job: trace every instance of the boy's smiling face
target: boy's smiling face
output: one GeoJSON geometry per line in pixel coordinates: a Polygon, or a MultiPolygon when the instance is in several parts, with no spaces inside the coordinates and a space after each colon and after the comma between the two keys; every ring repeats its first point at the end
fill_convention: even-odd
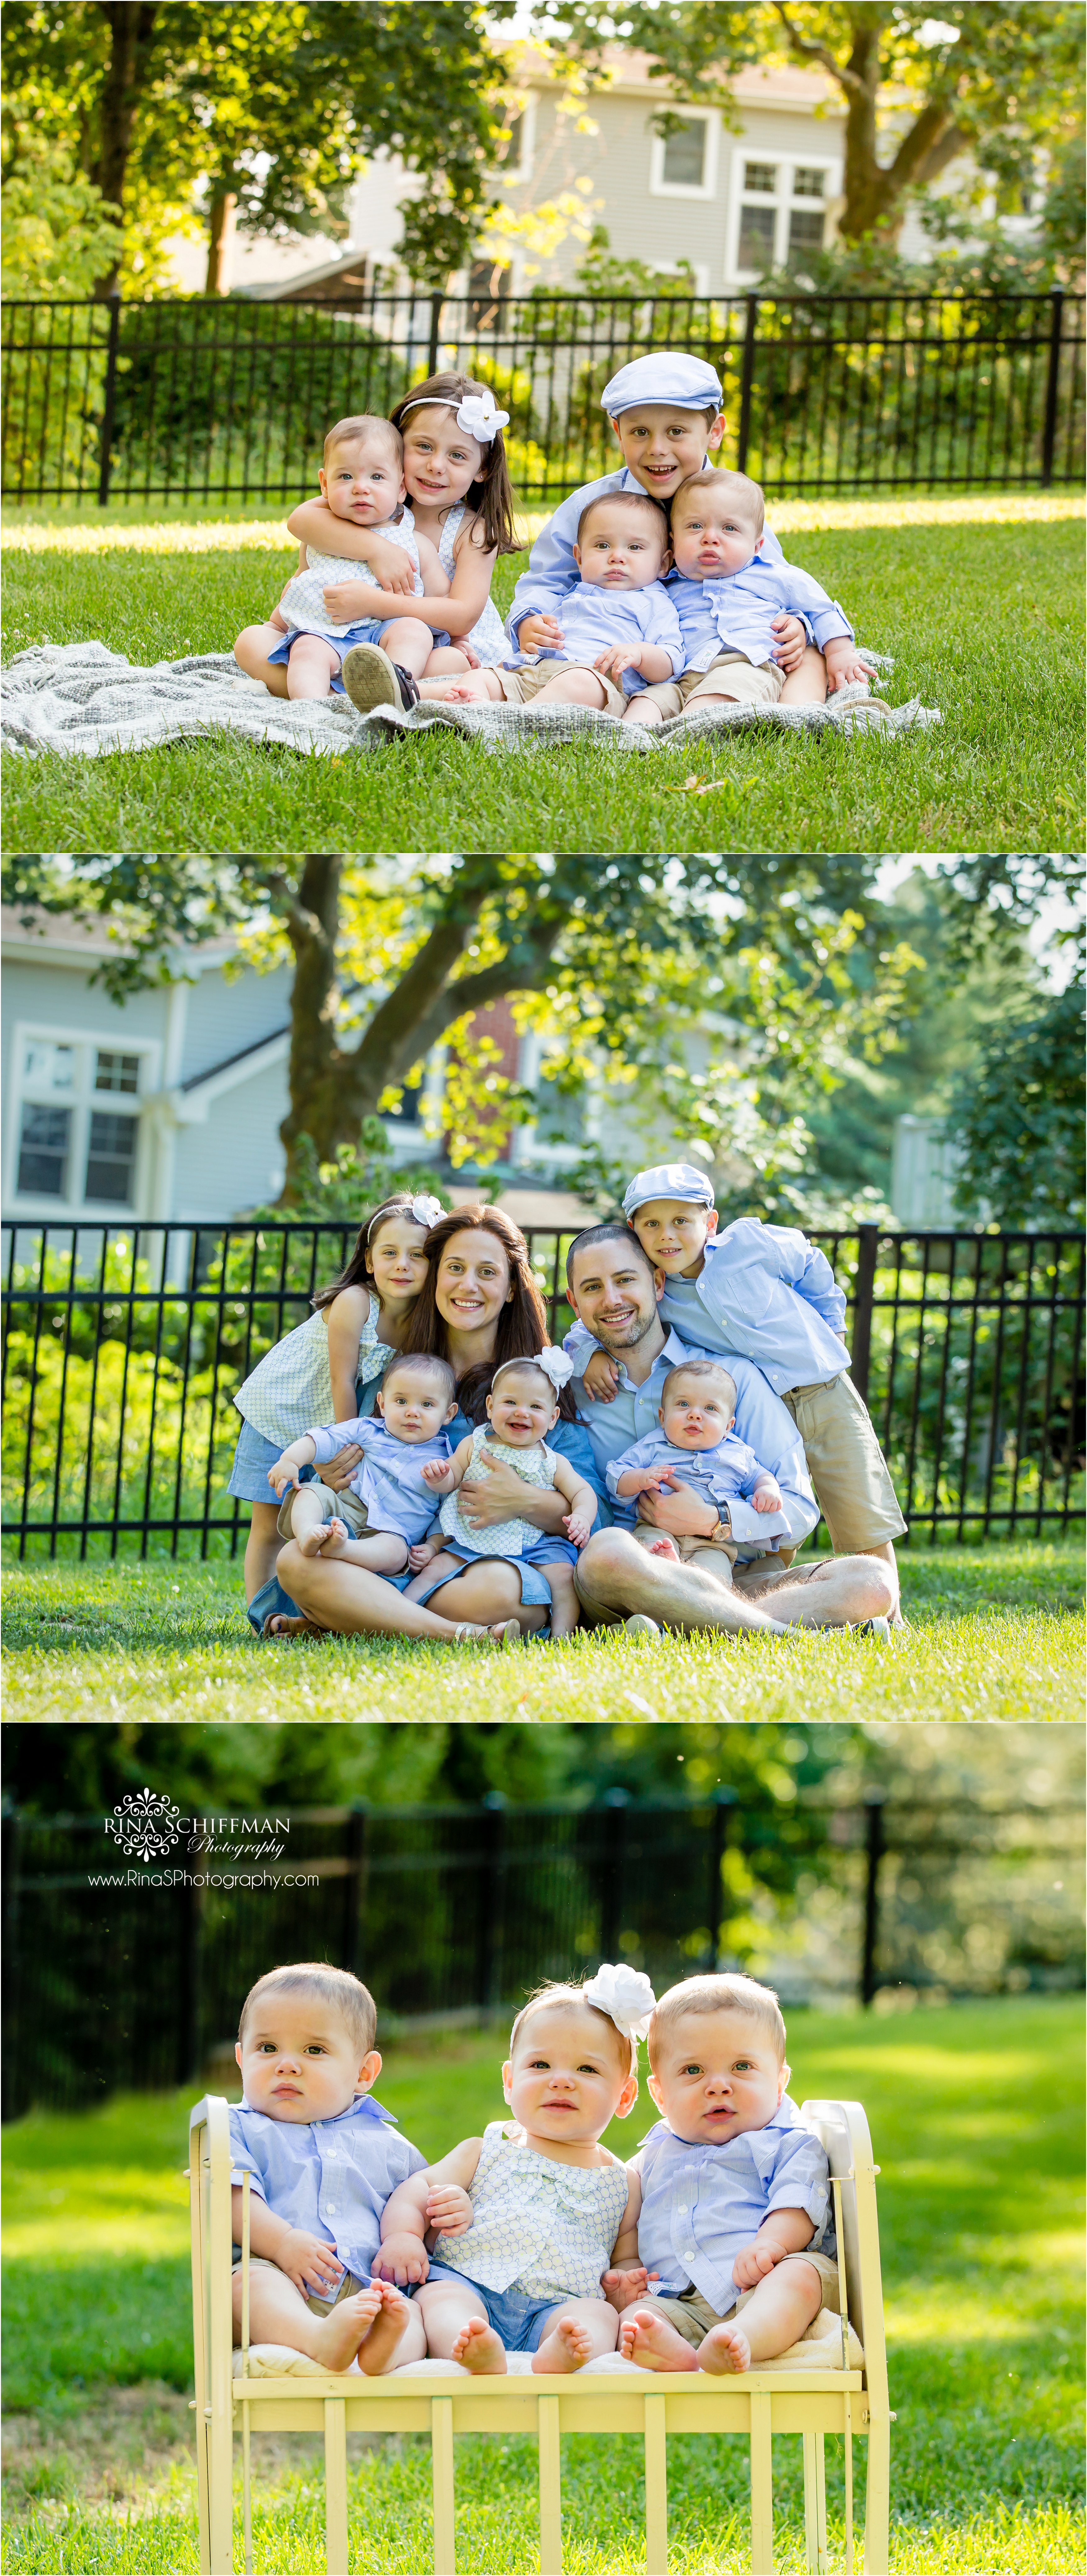
{"type": "Polygon", "coordinates": [[[648,493],[666,500],[687,476],[698,472],[704,464],[707,450],[718,447],[724,430],[724,415],[718,414],[710,421],[707,410],[689,411],[664,404],[642,404],[623,411],[611,421],[627,466],[648,493]]]}
{"type": "Polygon", "coordinates": [[[697,1276],[704,1265],[704,1246],[717,1227],[717,1210],[679,1200],[649,1200],[634,1210],[629,1223],[655,1266],[671,1276],[697,1276]]]}
{"type": "Polygon", "coordinates": [[[681,2015],[664,2030],[648,2080],[651,2094],[674,2133],[689,2142],[725,2144],[734,2136],[766,2127],[780,2103],[789,2079],[789,2066],[779,2061],[772,2042],[754,2017],[744,2012],[722,2010],[681,2015]]]}
{"type": "Polygon", "coordinates": [[[300,2125],[330,2119],[346,2110],[358,2093],[368,2092],[381,2069],[381,2057],[375,2049],[360,2058],[358,2047],[340,2013],[309,1990],[286,1988],[256,2005],[235,2050],[249,2107],[275,2119],[300,2125]]]}

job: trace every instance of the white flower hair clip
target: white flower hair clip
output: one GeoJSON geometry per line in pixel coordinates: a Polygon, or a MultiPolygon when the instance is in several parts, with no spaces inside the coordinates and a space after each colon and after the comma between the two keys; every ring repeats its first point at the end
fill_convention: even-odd
{"type": "Polygon", "coordinates": [[[467,394],[457,408],[455,416],[459,427],[483,446],[490,445],[499,431],[508,424],[510,417],[508,412],[497,409],[491,391],[487,390],[482,394],[467,394]]]}
{"type": "Polygon", "coordinates": [[[492,1387],[503,1372],[512,1369],[531,1367],[539,1368],[548,1378],[557,1397],[574,1373],[574,1364],[562,1348],[545,1346],[540,1352],[505,1361],[493,1372],[492,1387]]]}
{"type": "Polygon", "coordinates": [[[430,1230],[446,1212],[441,1201],[433,1196],[422,1194],[412,1198],[411,1213],[414,1222],[430,1230]]]}
{"type": "Polygon", "coordinates": [[[625,1964],[603,1963],[583,1990],[585,2001],[610,2017],[622,2035],[632,2041],[645,2038],[657,2002],[648,1977],[625,1964]]]}

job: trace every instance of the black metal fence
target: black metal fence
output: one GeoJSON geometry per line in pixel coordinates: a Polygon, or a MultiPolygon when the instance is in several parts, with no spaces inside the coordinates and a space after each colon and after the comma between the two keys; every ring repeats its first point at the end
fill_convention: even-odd
{"type": "MultiPolygon", "coordinates": [[[[3,1521],[21,1556],[190,1549],[234,1555],[244,1543],[250,1512],[226,1493],[240,1420],[232,1396],[263,1353],[308,1315],[312,1293],[344,1267],[354,1232],[342,1226],[4,1227],[3,1521]]],[[[1082,1419],[1084,1240],[1079,1234],[896,1233],[861,1226],[858,1232],[816,1236],[846,1290],[853,1377],[867,1398],[914,1539],[963,1541],[1064,1531],[1083,1514],[1082,1419]]],[[[573,1320],[563,1292],[567,1234],[533,1229],[527,1239],[555,1340],[573,1320]]]]}
{"type": "Polygon", "coordinates": [[[3,497],[14,502],[69,500],[190,502],[295,500],[313,481],[325,431],[334,419],[363,409],[385,412],[435,367],[462,367],[489,385],[511,417],[507,438],[514,483],[525,500],[553,500],[616,461],[600,393],[618,366],[655,348],[679,347],[711,360],[722,377],[728,426],[722,459],[756,475],[776,495],[957,487],[1049,487],[1082,479],[1084,299],[1059,290],[1046,294],[751,294],[729,298],[535,294],[521,299],[373,294],[328,304],[187,298],[91,302],[8,301],[3,318],[3,497]]]}
{"type": "Polygon", "coordinates": [[[6,1819],[5,2117],[38,2107],[79,2108],[118,2088],[186,2083],[233,2034],[248,1986],[282,1957],[326,1958],[366,1978],[383,2017],[478,2016],[517,2004],[542,1977],[580,1974],[603,1956],[646,1967],[657,1989],[710,1964],[749,1965],[754,1914],[760,1964],[784,1934],[777,1981],[785,2000],[841,2002],[1063,1989],[1082,1983],[1082,1942],[1077,1901],[1083,1813],[1070,1803],[1033,1808],[878,1799],[837,1807],[803,1791],[793,1804],[719,1791],[710,1802],[633,1801],[616,1789],[594,1806],[507,1807],[498,1795],[476,1808],[325,1808],[247,1817],[179,1817],[174,1847],[158,1862],[125,1861],[113,1818],[12,1814],[6,1819]],[[807,1959],[796,1929],[816,1887],[823,1890],[817,1955],[807,1959]]]}

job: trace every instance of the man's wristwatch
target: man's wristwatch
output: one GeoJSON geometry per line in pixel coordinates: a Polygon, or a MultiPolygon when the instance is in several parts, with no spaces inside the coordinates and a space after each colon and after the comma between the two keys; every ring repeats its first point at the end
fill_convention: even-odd
{"type": "Polygon", "coordinates": [[[727,1506],[723,1509],[718,1506],[718,1522],[709,1535],[709,1544],[723,1546],[731,1540],[731,1523],[727,1506]]]}

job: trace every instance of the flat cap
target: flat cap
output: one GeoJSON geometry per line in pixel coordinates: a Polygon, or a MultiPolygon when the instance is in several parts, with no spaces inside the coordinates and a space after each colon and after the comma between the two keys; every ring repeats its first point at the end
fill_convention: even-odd
{"type": "Polygon", "coordinates": [[[610,418],[641,403],[668,404],[684,410],[720,409],[723,398],[721,384],[714,370],[706,361],[681,353],[663,350],[637,358],[621,368],[605,387],[600,400],[610,418]]]}
{"type": "Polygon", "coordinates": [[[624,1215],[630,1218],[639,1207],[652,1200],[683,1201],[707,1208],[714,1206],[713,1186],[705,1172],[689,1164],[677,1162],[647,1168],[636,1174],[627,1187],[622,1203],[624,1215]]]}

